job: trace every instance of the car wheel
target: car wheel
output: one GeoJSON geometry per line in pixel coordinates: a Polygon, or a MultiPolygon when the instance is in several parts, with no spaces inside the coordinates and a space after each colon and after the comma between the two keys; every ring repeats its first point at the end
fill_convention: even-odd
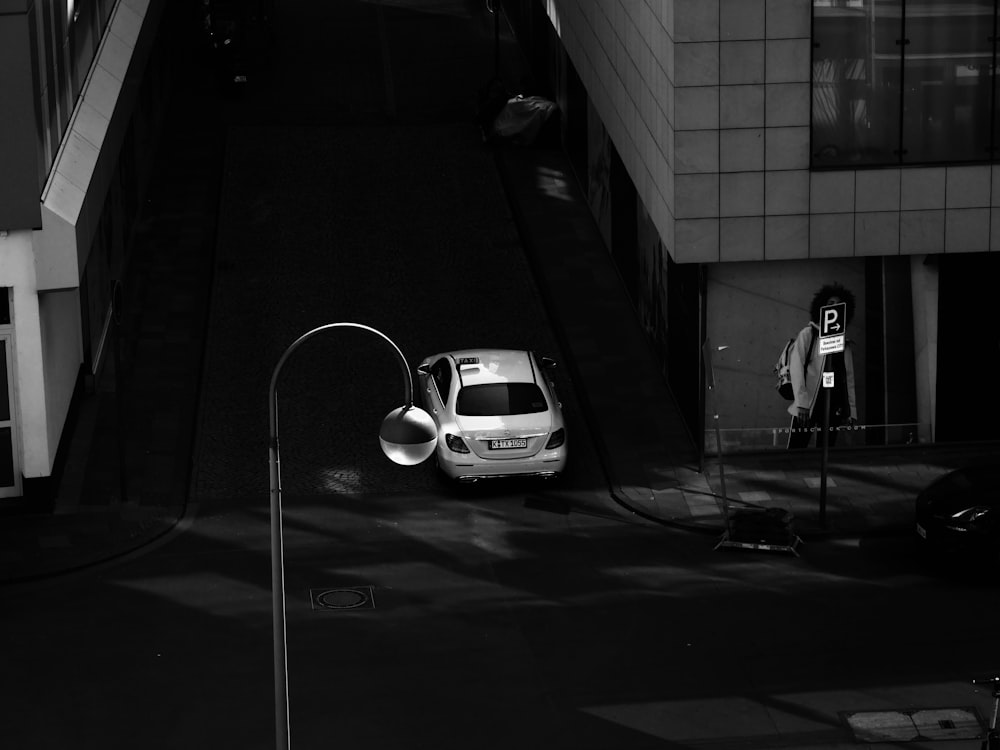
{"type": "Polygon", "coordinates": [[[444,470],[441,465],[435,452],[432,457],[436,479],[441,486],[453,492],[459,485],[458,482],[450,477],[444,470]]]}

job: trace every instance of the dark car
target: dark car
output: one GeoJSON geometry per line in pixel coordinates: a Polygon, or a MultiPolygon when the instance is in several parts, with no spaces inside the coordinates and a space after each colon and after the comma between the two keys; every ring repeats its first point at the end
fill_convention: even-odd
{"type": "Polygon", "coordinates": [[[930,546],[1000,558],[1000,468],[988,465],[975,465],[951,471],[929,485],[916,498],[916,534],[930,546]]]}

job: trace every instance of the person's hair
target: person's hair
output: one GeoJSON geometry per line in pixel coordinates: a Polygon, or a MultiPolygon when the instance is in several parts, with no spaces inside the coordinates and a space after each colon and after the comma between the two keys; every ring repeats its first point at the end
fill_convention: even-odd
{"type": "Polygon", "coordinates": [[[852,292],[837,282],[821,287],[815,294],[812,301],[810,311],[812,321],[819,323],[821,309],[831,297],[837,297],[846,304],[846,319],[845,324],[849,324],[852,321],[855,309],[855,298],[852,292]]]}

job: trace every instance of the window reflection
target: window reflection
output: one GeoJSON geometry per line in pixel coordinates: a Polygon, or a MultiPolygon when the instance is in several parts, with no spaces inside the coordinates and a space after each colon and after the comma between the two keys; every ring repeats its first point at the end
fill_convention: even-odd
{"type": "Polygon", "coordinates": [[[902,138],[904,162],[953,161],[985,160],[989,158],[993,62],[993,25],[994,3],[990,1],[949,0],[944,2],[916,2],[909,0],[906,10],[906,37],[910,40],[905,52],[902,138]]]}
{"type": "Polygon", "coordinates": [[[890,164],[896,160],[899,140],[899,120],[901,49],[896,43],[902,32],[902,0],[814,0],[813,106],[813,162],[817,166],[890,164]]]}
{"type": "Polygon", "coordinates": [[[997,153],[990,139],[998,128],[994,115],[996,0],[814,0],[814,38],[812,127],[813,167],[987,160],[997,153]]]}
{"type": "Polygon", "coordinates": [[[1000,76],[997,75],[997,34],[1000,30],[997,26],[995,20],[994,33],[994,63],[990,75],[993,84],[991,117],[992,127],[992,138],[990,146],[990,155],[991,159],[995,159],[1000,158],[1000,85],[998,85],[997,80],[1000,76]]]}

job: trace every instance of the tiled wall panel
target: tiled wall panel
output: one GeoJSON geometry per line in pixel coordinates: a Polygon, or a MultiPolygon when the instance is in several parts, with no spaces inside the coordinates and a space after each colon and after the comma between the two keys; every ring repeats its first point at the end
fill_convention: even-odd
{"type": "Polygon", "coordinates": [[[679,262],[711,262],[756,259],[819,258],[989,250],[1000,251],[1000,167],[969,166],[810,172],[811,0],[539,0],[545,3],[570,57],[635,184],[642,203],[673,258],[679,262]]]}

